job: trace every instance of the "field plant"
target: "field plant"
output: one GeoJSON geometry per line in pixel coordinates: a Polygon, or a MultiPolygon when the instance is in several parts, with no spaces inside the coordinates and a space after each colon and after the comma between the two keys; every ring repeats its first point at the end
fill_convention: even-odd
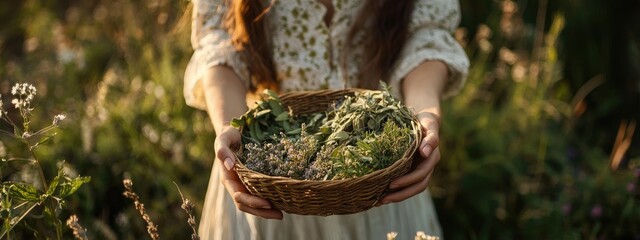
{"type": "MultiPolygon", "coordinates": [[[[183,73],[190,53],[188,1],[109,1],[65,3],[27,0],[1,4],[0,9],[11,8],[10,15],[1,15],[1,24],[9,23],[7,31],[0,34],[2,45],[0,64],[0,93],[6,97],[12,88],[6,83],[28,81],[38,88],[37,111],[32,112],[34,124],[47,118],[41,112],[60,112],[62,106],[68,119],[74,122],[48,144],[38,146],[39,159],[65,159],[76,171],[92,178],[90,187],[82,187],[73,195],[65,198],[67,209],[72,209],[91,239],[140,239],[148,236],[146,226],[131,201],[123,196],[122,178],[138,179],[135,183],[136,193],[144,200],[147,212],[157,225],[163,239],[188,239],[193,232],[187,221],[175,221],[186,217],[182,208],[183,202],[173,182],[181,186],[184,197],[190,199],[193,215],[199,217],[213,159],[212,147],[215,136],[205,112],[196,110],[185,105],[181,86],[183,73]],[[23,32],[26,41],[15,42],[3,33],[23,32]]],[[[47,174],[47,169],[58,169],[54,161],[42,161],[47,177],[56,173],[47,174]]],[[[19,228],[13,231],[30,234],[29,229],[19,228]]]]}
{"type": "Polygon", "coordinates": [[[615,144],[614,155],[608,156],[602,148],[586,145],[573,128],[585,110],[581,100],[603,81],[597,78],[590,81],[573,96],[568,89],[567,82],[563,81],[557,40],[564,25],[564,17],[558,13],[545,25],[543,12],[535,28],[524,24],[515,1],[499,1],[495,21],[477,28],[475,36],[465,37],[463,29],[456,34],[473,60],[467,84],[461,93],[445,102],[441,142],[442,158],[430,186],[447,239],[632,239],[640,237],[640,204],[638,171],[640,159],[623,157],[634,129],[633,120],[622,124],[619,144],[615,144]]]}
{"type": "Polygon", "coordinates": [[[46,177],[37,149],[41,144],[45,144],[55,135],[55,131],[66,115],[59,114],[54,116],[49,126],[39,129],[35,129],[31,126],[32,118],[32,113],[35,109],[31,102],[35,99],[37,91],[33,85],[26,83],[18,83],[11,88],[11,110],[6,109],[1,95],[0,98],[0,118],[8,125],[10,129],[0,129],[4,141],[18,141],[19,145],[10,144],[8,149],[3,149],[0,167],[0,177],[2,181],[0,196],[0,210],[3,223],[0,233],[0,238],[15,239],[20,239],[27,236],[23,231],[15,228],[27,229],[32,231],[32,236],[62,239],[63,233],[63,225],[60,219],[62,212],[65,208],[65,199],[76,192],[83,184],[90,181],[90,177],[82,177],[72,172],[64,161],[57,162],[58,167],[54,177],[46,177]],[[20,119],[11,119],[17,115],[20,119]]]}

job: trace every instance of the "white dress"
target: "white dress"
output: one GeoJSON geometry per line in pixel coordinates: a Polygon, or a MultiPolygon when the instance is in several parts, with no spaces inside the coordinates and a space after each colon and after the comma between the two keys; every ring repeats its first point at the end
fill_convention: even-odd
{"type": "MultiPolygon", "coordinates": [[[[375,207],[362,213],[324,217],[284,214],[284,220],[268,220],[238,211],[231,198],[220,183],[219,161],[215,161],[212,171],[199,227],[199,233],[202,239],[385,239],[387,232],[399,232],[398,239],[408,239],[413,237],[417,231],[423,231],[430,235],[441,236],[441,231],[430,195],[426,191],[402,202],[375,207]]],[[[316,0],[283,0],[275,2],[266,16],[269,30],[272,35],[273,57],[281,91],[316,90],[326,88],[337,89],[354,86],[363,49],[356,47],[347,58],[350,63],[346,70],[339,67],[340,56],[351,22],[365,1],[357,0],[333,0],[334,14],[328,26],[323,20],[326,8],[316,0]]],[[[401,81],[410,71],[426,60],[440,60],[448,66],[449,76],[444,93],[445,97],[455,95],[465,81],[469,63],[467,55],[451,35],[459,21],[459,3],[454,0],[416,0],[409,28],[409,37],[392,71],[389,84],[398,97],[401,81]]],[[[185,73],[184,93],[187,104],[197,108],[206,109],[200,81],[208,68],[218,65],[225,65],[231,67],[248,88],[250,82],[247,67],[233,47],[228,33],[222,24],[227,6],[224,0],[194,0],[194,6],[191,42],[195,51],[185,73]]]]}

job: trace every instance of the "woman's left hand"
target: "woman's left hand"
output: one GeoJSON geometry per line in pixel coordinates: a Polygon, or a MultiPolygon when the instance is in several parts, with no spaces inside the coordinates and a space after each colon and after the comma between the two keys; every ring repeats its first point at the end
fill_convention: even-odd
{"type": "Polygon", "coordinates": [[[381,203],[384,204],[403,201],[422,192],[426,189],[433,170],[440,159],[440,152],[438,147],[439,143],[439,121],[440,117],[435,113],[428,111],[424,111],[417,114],[423,133],[423,138],[418,148],[419,155],[414,156],[414,165],[416,166],[411,172],[392,181],[389,187],[391,192],[382,199],[381,203]]]}

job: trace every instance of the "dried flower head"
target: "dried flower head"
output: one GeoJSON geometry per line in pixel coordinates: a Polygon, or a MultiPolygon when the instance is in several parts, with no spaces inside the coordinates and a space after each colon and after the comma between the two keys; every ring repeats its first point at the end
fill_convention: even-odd
{"type": "Polygon", "coordinates": [[[53,123],[52,123],[53,125],[58,126],[60,121],[64,120],[66,117],[66,116],[62,114],[57,114],[59,115],[54,116],[53,123]]]}
{"type": "Polygon", "coordinates": [[[123,184],[126,190],[123,194],[126,197],[134,201],[134,205],[143,219],[147,224],[147,231],[151,238],[155,240],[159,239],[159,236],[157,227],[147,213],[143,203],[141,203],[137,194],[132,190],[133,182],[129,179],[124,179],[123,184]]]}
{"type": "Polygon", "coordinates": [[[67,221],[67,225],[72,229],[74,237],[77,239],[82,240],[88,240],[86,229],[84,228],[80,225],[78,217],[75,215],[71,215],[67,221]]]}
{"type": "Polygon", "coordinates": [[[391,232],[387,233],[387,240],[395,240],[398,234],[397,232],[391,232]]]}
{"type": "Polygon", "coordinates": [[[178,191],[183,202],[181,206],[181,208],[187,213],[188,217],[187,222],[191,228],[192,230],[191,239],[194,240],[199,240],[200,238],[197,233],[196,219],[195,218],[193,214],[193,210],[194,206],[192,202],[187,198],[185,198],[177,184],[177,183],[174,182],[178,191]]]}

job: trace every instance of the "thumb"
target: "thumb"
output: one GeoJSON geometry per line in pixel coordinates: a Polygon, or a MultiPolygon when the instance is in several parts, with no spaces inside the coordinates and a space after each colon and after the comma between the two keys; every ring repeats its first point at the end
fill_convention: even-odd
{"type": "Polygon", "coordinates": [[[236,157],[234,153],[230,148],[231,144],[224,136],[220,136],[216,141],[217,141],[216,148],[217,148],[216,153],[216,158],[221,161],[227,170],[232,170],[235,164],[235,161],[236,157]]]}

